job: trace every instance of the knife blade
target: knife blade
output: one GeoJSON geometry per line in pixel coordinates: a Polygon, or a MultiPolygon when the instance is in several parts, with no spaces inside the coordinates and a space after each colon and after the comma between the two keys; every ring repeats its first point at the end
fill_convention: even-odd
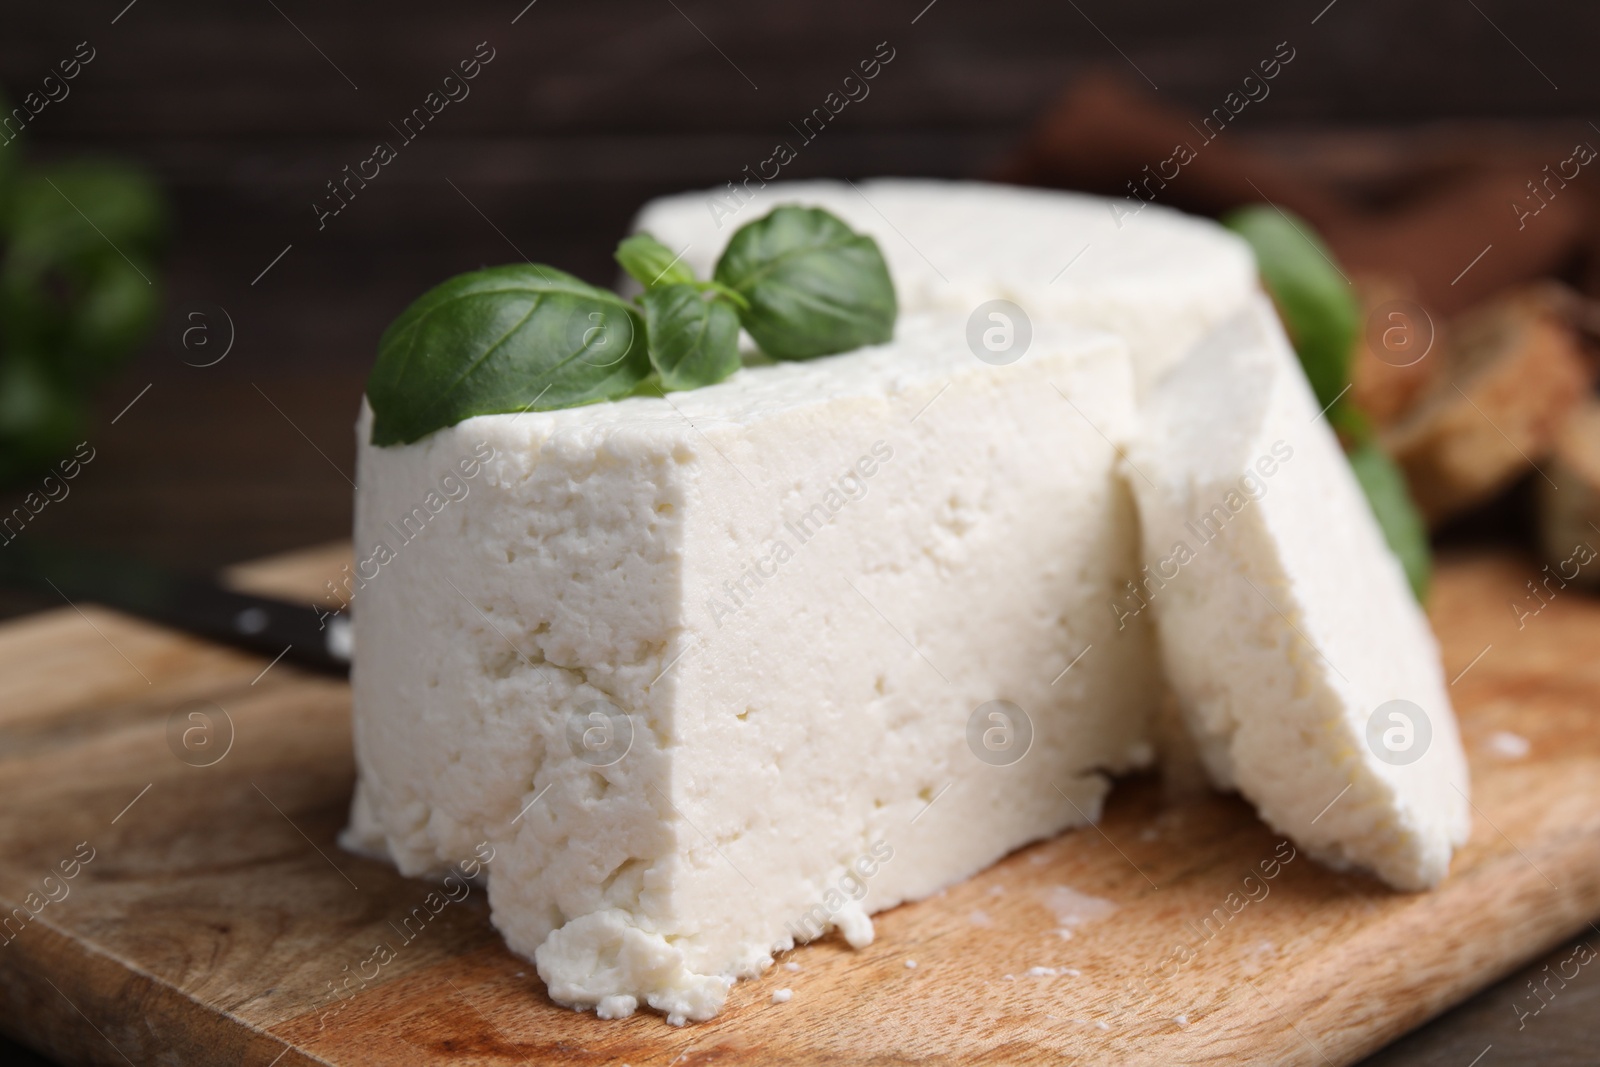
{"type": "Polygon", "coordinates": [[[342,675],[349,671],[353,632],[347,614],[333,614],[313,606],[226,589],[210,577],[169,570],[145,562],[90,550],[52,546],[26,546],[13,542],[0,546],[0,584],[58,597],[73,606],[79,600],[91,601],[199,636],[269,656],[284,658],[306,667],[342,675]]]}

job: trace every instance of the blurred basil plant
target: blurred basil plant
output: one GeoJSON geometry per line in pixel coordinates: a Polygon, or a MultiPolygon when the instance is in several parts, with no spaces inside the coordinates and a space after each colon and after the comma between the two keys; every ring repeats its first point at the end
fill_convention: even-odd
{"type": "MultiPolygon", "coordinates": [[[[168,209],[161,191],[146,173],[123,162],[85,159],[30,165],[23,156],[23,143],[15,138],[0,146],[0,486],[15,482],[55,462],[86,437],[92,391],[140,348],[158,321],[162,301],[155,262],[168,229],[168,209]]],[[[0,115],[10,115],[9,104],[0,96],[0,115]]]]}

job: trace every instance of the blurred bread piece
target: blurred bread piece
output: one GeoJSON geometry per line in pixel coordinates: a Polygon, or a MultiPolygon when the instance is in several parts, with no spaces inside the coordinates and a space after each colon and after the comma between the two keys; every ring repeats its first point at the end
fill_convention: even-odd
{"type": "Polygon", "coordinates": [[[1537,162],[1531,161],[1461,173],[1451,181],[1421,188],[1401,206],[1376,214],[1357,213],[1348,225],[1329,228],[1325,237],[1347,270],[1402,270],[1417,286],[1419,301],[1446,315],[1468,314],[1510,286],[1557,273],[1583,249],[1589,229],[1590,201],[1575,188],[1553,197],[1537,216],[1520,226],[1512,206],[1528,197],[1529,168],[1537,175],[1537,162]]]}
{"type": "Polygon", "coordinates": [[[1362,325],[1351,359],[1351,401],[1380,431],[1395,425],[1428,392],[1443,365],[1440,317],[1417,301],[1415,286],[1399,276],[1373,273],[1353,277],[1362,308],[1362,325]]]}
{"type": "MultiPolygon", "coordinates": [[[[1267,149],[1274,139],[1251,138],[1250,128],[1278,103],[1249,106],[1219,136],[1206,115],[1175,106],[1113,67],[1078,76],[1043,114],[1024,144],[990,176],[1001,182],[1079,190],[1118,197],[1155,195],[1160,204],[1195,213],[1217,216],[1244,204],[1268,202],[1311,222],[1346,273],[1380,272],[1408,278],[1417,299],[1436,314],[1457,315],[1509,287],[1563,271],[1582,252],[1600,247],[1600,227],[1587,185],[1594,178],[1562,179],[1551,170],[1583,148],[1552,136],[1508,135],[1503,126],[1456,124],[1395,136],[1322,140],[1324,154],[1267,149]]],[[[1282,80],[1262,79],[1269,94],[1297,79],[1292,64],[1316,62],[1304,56],[1281,63],[1282,80]]]]}
{"type": "Polygon", "coordinates": [[[1577,561],[1593,557],[1600,544],[1600,399],[1590,396],[1570,414],[1561,427],[1546,471],[1554,485],[1541,481],[1538,486],[1539,531],[1540,545],[1546,561],[1566,579],[1590,588],[1600,587],[1600,566],[1576,568],[1576,575],[1567,573],[1577,561]]]}
{"type": "Polygon", "coordinates": [[[1508,292],[1450,322],[1441,354],[1446,362],[1434,384],[1411,412],[1383,434],[1383,445],[1405,471],[1413,497],[1432,526],[1492,497],[1529,469],[1548,458],[1562,424],[1584,398],[1593,380],[1593,369],[1572,322],[1573,294],[1555,283],[1539,283],[1508,292]]]}

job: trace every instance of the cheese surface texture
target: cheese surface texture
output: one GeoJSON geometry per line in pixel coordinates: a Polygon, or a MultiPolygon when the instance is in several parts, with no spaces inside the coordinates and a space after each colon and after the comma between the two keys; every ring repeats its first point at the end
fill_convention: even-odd
{"type": "Polygon", "coordinates": [[[1139,500],[1146,569],[1113,609],[1124,622],[1154,616],[1165,671],[1214,783],[1251,799],[1264,820],[1331,865],[1366,868],[1397,888],[1415,890],[1438,883],[1470,828],[1467,770],[1434,639],[1265,298],[1207,338],[1146,399],[1143,430],[1128,454],[1129,480],[1139,500]]]}
{"type": "Polygon", "coordinates": [[[1110,332],[1125,339],[1133,356],[1137,389],[1143,393],[1212,327],[1246,305],[1257,289],[1257,268],[1246,244],[1216,223],[1156,206],[1070,193],[984,183],[910,179],[878,179],[853,184],[830,181],[776,182],[674,195],[648,203],[635,219],[634,229],[652,233],[705,278],[735,230],[785,203],[825,208],[877,242],[887,261],[903,311],[941,311],[967,317],[987,301],[1001,298],[1017,304],[1035,325],[1048,319],[1110,332]]]}
{"type": "Polygon", "coordinates": [[[490,841],[495,851],[486,873],[493,920],[515,952],[532,958],[556,1001],[616,1018],[648,1006],[679,1022],[715,1015],[733,978],[758,974],[778,951],[836,928],[854,945],[871,941],[870,913],[938,891],[1026,843],[1096,818],[1111,774],[1148,763],[1154,650],[1142,619],[1123,626],[1106,607],[1138,569],[1138,529],[1115,447],[1134,432],[1132,364],[1118,341],[1038,321],[1025,359],[994,367],[969,351],[963,318],[902,315],[895,343],[807,362],[747,367],[718,386],[558,411],[474,417],[408,446],[373,448],[360,422],[356,556],[382,559],[355,598],[354,729],[359,778],[346,845],[390,858],[408,875],[439,871],[490,841]]]}

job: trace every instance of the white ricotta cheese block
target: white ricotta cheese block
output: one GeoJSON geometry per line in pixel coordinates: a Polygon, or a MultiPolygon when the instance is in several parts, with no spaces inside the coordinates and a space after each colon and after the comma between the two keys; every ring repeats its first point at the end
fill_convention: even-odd
{"type": "Polygon", "coordinates": [[[1126,339],[1135,361],[1136,388],[1143,393],[1208,330],[1245,306],[1257,289],[1257,266],[1246,244],[1216,223],[1157,206],[1069,193],[983,183],[912,179],[878,179],[853,184],[829,181],[758,183],[669,196],[645,205],[633,226],[656,235],[703,277],[708,277],[733,232],[783,203],[822,207],[876,240],[887,261],[904,311],[940,310],[968,316],[991,299],[1011,300],[1035,323],[1048,318],[1114,333],[1126,339]]]}
{"type": "Polygon", "coordinates": [[[1265,820],[1330,865],[1367,868],[1395,887],[1411,890],[1432,886],[1446,874],[1453,848],[1465,842],[1470,825],[1467,770],[1434,638],[1265,299],[1208,337],[1147,397],[1143,430],[1128,454],[1129,477],[1138,499],[1145,556],[1144,572],[1116,601],[1112,612],[1128,623],[1153,616],[1165,669],[1212,780],[1252,800],[1265,820]]]}
{"type": "Polygon", "coordinates": [[[1120,341],[1040,322],[1025,359],[1000,367],[973,358],[962,319],[902,316],[894,343],[810,362],[748,367],[718,386],[560,411],[472,418],[405,447],[369,446],[370,412],[360,420],[356,539],[364,583],[355,595],[354,721],[359,780],[346,842],[421,876],[493,847],[486,869],[493,920],[515,952],[532,957],[556,1001],[616,1018],[647,1004],[676,1022],[715,1015],[732,980],[769,967],[774,953],[835,927],[855,946],[871,942],[870,913],[938,891],[1024,844],[1096,818],[1111,774],[1149,763],[1154,649],[1142,623],[1120,627],[1106,606],[1138,568],[1137,524],[1116,451],[1135,426],[1131,364],[1120,341]]]}

